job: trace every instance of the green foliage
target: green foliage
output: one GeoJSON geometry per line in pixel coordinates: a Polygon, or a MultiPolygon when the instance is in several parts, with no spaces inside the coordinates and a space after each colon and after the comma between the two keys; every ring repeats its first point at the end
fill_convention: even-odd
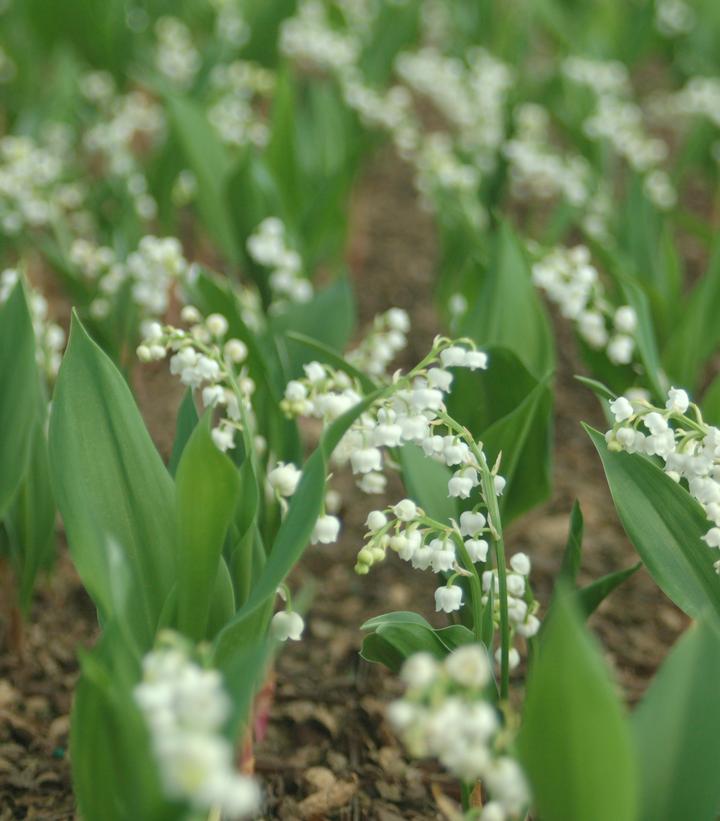
{"type": "Polygon", "coordinates": [[[561,592],[548,616],[537,656],[529,674],[522,729],[518,741],[521,760],[530,778],[539,812],[545,821],[606,821],[611,818],[620,821],[635,821],[637,806],[636,770],[630,728],[598,648],[584,626],[570,594],[561,592]]]}
{"type": "Polygon", "coordinates": [[[178,520],[177,567],[178,589],[178,627],[183,634],[197,641],[205,637],[213,592],[220,569],[221,555],[226,533],[234,514],[239,495],[240,484],[237,471],[231,460],[217,449],[212,440],[210,430],[210,416],[207,412],[189,438],[179,463],[176,478],[175,497],[178,520]]]}
{"type": "Polygon", "coordinates": [[[502,454],[500,473],[508,480],[501,502],[504,521],[508,522],[545,500],[550,495],[552,462],[552,395],[548,377],[538,381],[511,350],[490,346],[487,350],[489,362],[487,370],[472,372],[461,370],[455,374],[452,392],[448,400],[449,413],[469,429],[477,441],[483,442],[490,466],[502,454]]]}
{"type": "Polygon", "coordinates": [[[18,281],[7,300],[0,308],[0,402],[0,520],[4,516],[24,476],[30,456],[36,423],[41,423],[40,378],[35,360],[35,339],[23,283],[18,281]]]}
{"type": "Polygon", "coordinates": [[[150,647],[160,615],[174,580],[175,546],[174,490],[172,480],[151,440],[125,380],[74,317],[68,349],[57,381],[50,423],[50,469],[57,504],[63,519],[73,560],[85,587],[90,592],[103,620],[122,615],[115,612],[111,576],[105,563],[104,546],[110,541],[118,546],[129,580],[127,613],[139,647],[150,647]]]}
{"type": "Polygon", "coordinates": [[[373,631],[363,639],[361,655],[366,661],[383,664],[397,674],[406,659],[416,652],[427,652],[439,659],[443,658],[454,649],[462,644],[474,642],[472,631],[462,625],[454,625],[438,630],[434,629],[424,618],[413,612],[394,612],[372,618],[362,625],[362,630],[373,631]]]}
{"type": "Polygon", "coordinates": [[[674,603],[692,617],[698,618],[708,609],[720,613],[720,579],[713,569],[713,557],[701,540],[708,528],[706,517],[699,505],[686,491],[646,457],[609,451],[601,434],[591,428],[586,428],[602,460],[612,496],[622,524],[648,570],[657,583],[674,603]]]}
{"type": "Polygon", "coordinates": [[[639,818],[643,821],[678,821],[685,818],[706,821],[716,818],[720,799],[720,786],[717,781],[715,764],[720,754],[720,716],[714,684],[720,673],[720,635],[715,617],[708,615],[690,629],[679,641],[663,664],[633,715],[633,727],[638,753],[642,808],[639,818]]]}
{"type": "Polygon", "coordinates": [[[554,344],[547,317],[532,282],[528,263],[519,241],[507,223],[503,223],[498,231],[494,256],[486,271],[482,275],[482,283],[477,296],[463,319],[461,332],[471,337],[482,347],[503,347],[513,352],[535,380],[543,380],[554,368],[554,344]]]}

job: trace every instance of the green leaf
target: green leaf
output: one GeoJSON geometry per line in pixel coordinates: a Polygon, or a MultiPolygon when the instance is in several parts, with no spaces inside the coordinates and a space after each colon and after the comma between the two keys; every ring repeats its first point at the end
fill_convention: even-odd
{"type": "Polygon", "coordinates": [[[229,207],[225,195],[225,186],[230,174],[230,163],[225,147],[208,121],[204,111],[193,100],[169,94],[167,101],[171,124],[184,153],[186,161],[196,177],[198,205],[206,227],[219,244],[223,252],[230,261],[237,262],[240,258],[240,252],[229,215],[229,207]]]}
{"type": "Polygon", "coordinates": [[[602,433],[585,426],[601,458],[616,509],[626,532],[655,581],[672,601],[694,619],[709,608],[720,614],[720,581],[713,567],[713,555],[701,538],[709,528],[703,509],[686,491],[645,456],[609,452],[602,433]]]}
{"type": "Polygon", "coordinates": [[[560,578],[565,579],[567,582],[574,583],[580,568],[582,555],[582,545],[584,529],[584,522],[582,512],[578,500],[575,500],[571,513],[568,537],[560,571],[560,578]]]}
{"type": "Polygon", "coordinates": [[[301,196],[296,141],[296,129],[295,92],[289,71],[285,70],[277,76],[273,97],[273,103],[271,119],[271,138],[266,151],[267,161],[275,179],[276,184],[282,193],[287,213],[294,215],[298,213],[302,201],[301,196]]]}
{"type": "Polygon", "coordinates": [[[395,674],[399,673],[405,659],[400,651],[380,635],[376,633],[372,633],[364,638],[360,650],[360,655],[366,662],[381,664],[385,666],[395,674]]]}
{"type": "Polygon", "coordinates": [[[171,475],[175,476],[183,451],[188,441],[198,422],[199,417],[195,405],[193,397],[192,389],[189,388],[185,393],[177,414],[176,429],[172,450],[168,465],[168,469],[171,475]]]}
{"type": "Polygon", "coordinates": [[[113,613],[111,580],[107,578],[103,544],[110,538],[117,543],[126,559],[132,581],[127,609],[141,647],[151,645],[158,619],[174,580],[175,518],[173,483],[148,433],[125,380],[106,355],[94,344],[74,315],[68,348],[57,380],[50,423],[49,449],[52,482],[58,508],[63,518],[73,561],[81,578],[106,621],[113,613]]]}
{"type": "Polygon", "coordinates": [[[409,623],[432,629],[430,624],[423,616],[411,611],[396,611],[367,619],[360,628],[362,630],[376,630],[384,625],[397,624],[405,624],[409,623]]]}
{"type": "Polygon", "coordinates": [[[717,777],[717,762],[720,758],[720,708],[717,697],[717,682],[720,675],[720,635],[713,618],[706,618],[689,629],[675,646],[655,677],[639,706],[635,710],[632,723],[638,751],[641,793],[640,821],[714,821],[720,805],[720,781],[717,777]]]}
{"type": "Polygon", "coordinates": [[[671,379],[691,389],[696,386],[702,373],[702,369],[707,359],[715,352],[720,341],[720,324],[717,320],[720,310],[720,239],[716,243],[706,272],[693,289],[676,324],[674,331],[663,351],[663,362],[671,379]]]}
{"type": "Polygon", "coordinates": [[[489,363],[487,370],[473,372],[462,370],[455,373],[452,393],[448,400],[448,408],[451,415],[471,430],[476,440],[483,442],[490,465],[502,453],[500,472],[506,479],[507,484],[501,500],[503,519],[507,522],[549,497],[551,488],[552,429],[551,425],[552,397],[547,380],[537,381],[512,351],[501,348],[492,348],[488,351],[489,363]]]}
{"type": "Polygon", "coordinates": [[[447,522],[458,517],[456,500],[448,495],[448,483],[453,473],[445,465],[425,455],[421,448],[412,444],[405,444],[399,451],[404,484],[410,497],[425,510],[429,516],[441,522],[447,522]]]}
{"type": "Polygon", "coordinates": [[[522,728],[517,742],[521,760],[530,779],[539,817],[546,821],[636,821],[636,792],[634,759],[629,726],[600,652],[573,605],[573,594],[561,590],[546,621],[538,654],[529,675],[522,728]]]}
{"type": "Polygon", "coordinates": [[[633,575],[642,565],[641,561],[628,568],[605,575],[578,591],[578,598],[580,607],[586,618],[590,616],[604,600],[618,587],[633,575]]]}
{"type": "Polygon", "coordinates": [[[543,379],[554,367],[554,342],[547,317],[531,279],[529,266],[519,242],[508,225],[503,222],[499,232],[495,257],[484,276],[484,281],[477,299],[470,307],[463,321],[462,332],[471,337],[482,347],[504,347],[513,352],[537,380],[543,379]]]}
{"type": "Polygon", "coordinates": [[[639,355],[645,370],[645,376],[648,386],[658,398],[664,397],[667,390],[658,352],[654,327],[647,297],[638,284],[629,278],[623,278],[621,285],[625,298],[635,311],[638,323],[635,335],[639,355]]]}
{"type": "Polygon", "coordinates": [[[145,723],[132,697],[132,691],[140,677],[139,661],[130,653],[116,624],[108,624],[99,642],[91,652],[82,652],[80,660],[81,674],[75,693],[71,722],[70,745],[74,793],[83,818],[113,821],[128,821],[135,818],[151,821],[178,821],[185,816],[180,806],[171,804],[164,798],[145,723]]]}
{"type": "Polygon", "coordinates": [[[211,597],[208,621],[208,628],[206,632],[208,638],[214,637],[230,620],[236,612],[236,606],[234,589],[231,574],[225,559],[221,557],[219,561],[217,574],[211,597]]]}
{"type": "Polygon", "coordinates": [[[581,376],[575,376],[575,379],[582,384],[587,387],[600,399],[612,401],[616,398],[616,394],[605,385],[603,383],[593,379],[581,376]]]}
{"type": "Polygon", "coordinates": [[[705,418],[712,424],[716,426],[720,426],[720,374],[718,374],[708,387],[702,397],[701,406],[705,418]]]}
{"type": "Polygon", "coordinates": [[[205,636],[212,597],[218,575],[223,545],[237,504],[240,484],[237,471],[231,460],[214,445],[210,430],[211,416],[208,412],[194,430],[184,450],[178,468],[176,480],[176,503],[178,519],[177,577],[178,581],[178,625],[181,632],[197,642],[205,636]]]}
{"type": "Polygon", "coordinates": [[[302,477],[289,505],[288,512],[280,527],[268,559],[247,601],[234,618],[221,632],[216,639],[216,657],[220,664],[240,646],[249,644],[251,639],[256,639],[258,630],[265,629],[257,626],[262,623],[257,613],[263,605],[271,604],[278,586],[285,578],[302,554],[308,544],[324,500],[328,459],[342,437],[358,416],[383,395],[379,390],[359,403],[334,422],[324,433],[318,446],[305,464],[302,477]]]}
{"type": "Polygon", "coordinates": [[[52,556],[55,542],[55,508],[50,479],[47,443],[41,422],[36,422],[28,466],[5,522],[10,542],[11,553],[20,584],[19,596],[22,609],[27,614],[36,576],[40,569],[48,565],[52,556]]]}
{"type": "Polygon", "coordinates": [[[460,624],[455,624],[435,631],[435,634],[450,651],[462,645],[475,642],[476,639],[472,631],[465,626],[460,624]]]}
{"type": "Polygon", "coordinates": [[[35,337],[23,285],[20,280],[15,286],[4,304],[0,306],[0,520],[2,519],[25,473],[31,449],[36,422],[39,418],[40,402],[40,378],[35,359],[35,337]]]}
{"type": "Polygon", "coordinates": [[[279,352],[285,363],[285,373],[288,380],[302,374],[302,366],[314,358],[306,345],[297,343],[287,334],[291,332],[309,337],[336,351],[343,351],[351,336],[355,323],[355,304],[352,290],[347,279],[345,275],[332,285],[319,292],[307,303],[291,305],[280,314],[273,318],[272,330],[276,337],[279,352]]]}

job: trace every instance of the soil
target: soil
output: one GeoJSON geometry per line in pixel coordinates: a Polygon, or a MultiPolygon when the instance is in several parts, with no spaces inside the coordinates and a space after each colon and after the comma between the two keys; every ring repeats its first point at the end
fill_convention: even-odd
{"type": "MultiPolygon", "coordinates": [[[[384,706],[401,691],[395,677],[359,659],[360,624],[370,616],[396,609],[432,610],[433,579],[391,559],[374,569],[369,577],[356,577],[352,569],[367,512],[379,502],[356,491],[347,477],[340,477],[345,502],[342,540],[334,547],[310,548],[293,578],[294,586],[315,586],[303,641],[286,646],[275,669],[275,691],[266,738],[256,746],[256,766],[267,795],[266,819],[376,819],[382,821],[442,818],[437,796],[458,797],[453,781],[430,762],[409,761],[384,720],[384,706]]],[[[0,819],[69,819],[75,817],[67,748],[72,691],[77,675],[76,649],[90,645],[97,632],[94,611],[63,551],[53,576],[40,582],[26,628],[24,655],[5,651],[0,656],[0,819]]],[[[594,449],[580,426],[580,419],[602,428],[603,420],[595,398],[572,377],[580,370],[569,327],[557,321],[558,367],[556,394],[554,492],[551,500],[524,518],[507,534],[511,552],[526,551],[533,561],[533,586],[542,603],[547,604],[566,540],[568,516],[576,497],[580,502],[587,522],[581,583],[634,563],[636,557],[620,526],[594,449]]],[[[348,255],[356,289],[361,328],[378,312],[394,305],[407,309],[414,323],[405,363],[415,362],[426,352],[440,327],[432,305],[433,271],[436,250],[431,219],[419,210],[409,171],[389,153],[382,153],[370,166],[359,185],[352,205],[352,241],[348,255]]],[[[600,607],[591,623],[617,673],[618,682],[629,704],[635,703],[686,621],[642,569],[600,607]]],[[[144,371],[137,384],[139,401],[161,453],[168,454],[179,394],[160,367],[144,371]]],[[[399,499],[400,485],[391,483],[388,499],[399,499]]]]}

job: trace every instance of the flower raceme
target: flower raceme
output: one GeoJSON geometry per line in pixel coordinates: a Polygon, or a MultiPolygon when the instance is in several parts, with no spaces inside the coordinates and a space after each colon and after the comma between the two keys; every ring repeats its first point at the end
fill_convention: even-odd
{"type": "Polygon", "coordinates": [[[179,377],[182,383],[195,390],[201,389],[202,404],[207,408],[219,408],[222,413],[219,421],[212,431],[213,442],[222,451],[233,449],[235,442],[235,435],[251,417],[252,409],[250,398],[256,387],[243,366],[248,350],[240,339],[226,339],[228,323],[225,317],[219,314],[211,314],[205,320],[193,306],[186,306],[182,312],[182,319],[192,325],[186,330],[153,322],[146,327],[146,338],[137,350],[138,357],[142,362],[158,361],[171,352],[170,372],[179,377]]]}
{"type": "MultiPolygon", "coordinates": [[[[609,404],[615,423],[605,436],[609,449],[660,458],[665,473],[677,482],[683,482],[690,493],[703,508],[711,526],[703,539],[710,548],[720,548],[720,429],[704,422],[699,406],[691,402],[687,392],[673,387],[669,390],[664,408],[654,407],[647,400],[621,396],[609,404]]],[[[714,563],[716,571],[720,574],[720,559],[714,563]]]]}
{"type": "Polygon", "coordinates": [[[491,680],[491,665],[485,647],[480,644],[467,644],[455,649],[441,663],[428,653],[418,653],[408,658],[402,669],[401,676],[407,688],[405,695],[391,704],[388,713],[389,719],[412,754],[418,757],[435,756],[452,773],[468,785],[481,780],[486,787],[490,798],[479,817],[483,821],[504,821],[521,817],[530,801],[530,794],[524,773],[512,754],[513,735],[500,713],[485,697],[484,692],[491,680]]]}
{"type": "Polygon", "coordinates": [[[214,808],[220,809],[224,817],[236,819],[254,817],[260,806],[260,790],[255,780],[236,771],[233,765],[234,751],[222,732],[231,715],[232,703],[224,689],[219,671],[202,666],[192,659],[189,649],[178,635],[168,633],[161,636],[157,647],[143,658],[143,678],[134,691],[134,698],[143,715],[149,731],[152,747],[165,791],[170,798],[190,802],[196,810],[207,812],[214,808]]]}
{"type": "MultiPolygon", "coordinates": [[[[384,470],[394,467],[393,449],[409,442],[420,447],[426,456],[453,469],[447,485],[447,495],[470,501],[471,508],[462,512],[457,523],[435,521],[413,499],[405,498],[383,510],[371,510],[366,521],[367,532],[364,546],[358,552],[355,571],[363,576],[391,550],[415,569],[443,576],[435,594],[436,610],[450,614],[472,605],[478,622],[480,609],[491,605],[493,622],[501,626],[507,651],[504,663],[506,670],[519,662],[518,650],[508,647],[514,636],[528,640],[539,630],[538,607],[527,582],[531,561],[523,554],[513,555],[510,574],[503,568],[487,569],[480,578],[475,564],[486,566],[491,559],[490,545],[501,538],[497,498],[505,488],[505,480],[498,472],[498,463],[490,469],[481,444],[445,410],[445,395],[451,390],[454,368],[486,368],[487,356],[466,340],[454,341],[438,337],[427,357],[406,375],[397,371],[381,397],[351,426],[332,455],[334,463],[349,465],[361,489],[380,492],[385,486],[384,470]],[[476,580],[469,602],[467,588],[457,581],[461,578],[476,580]]],[[[327,424],[358,401],[363,387],[350,375],[316,361],[305,365],[305,377],[288,384],[283,408],[291,415],[307,414],[321,419],[327,424]]],[[[313,539],[319,541],[324,527],[334,536],[335,524],[330,517],[320,517],[313,539]]]]}

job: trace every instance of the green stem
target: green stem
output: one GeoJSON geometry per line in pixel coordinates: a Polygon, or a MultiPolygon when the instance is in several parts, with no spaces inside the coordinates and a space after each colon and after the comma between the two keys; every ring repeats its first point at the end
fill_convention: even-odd
{"type": "Polygon", "coordinates": [[[507,699],[509,694],[509,666],[510,632],[507,585],[507,569],[504,542],[501,519],[493,479],[483,454],[479,452],[482,457],[481,468],[482,485],[491,525],[491,536],[495,550],[499,583],[500,609],[501,649],[501,683],[500,694],[502,699],[507,699]]]}
{"type": "Polygon", "coordinates": [[[482,640],[483,609],[482,598],[482,587],[480,578],[477,569],[471,559],[460,534],[454,531],[453,536],[464,567],[472,574],[469,578],[471,591],[471,600],[473,616],[473,630],[475,637],[478,641],[482,640]]]}
{"type": "Polygon", "coordinates": [[[462,780],[461,785],[461,799],[462,807],[464,812],[469,812],[471,808],[471,802],[473,789],[473,785],[470,784],[462,780]]]}
{"type": "Polygon", "coordinates": [[[480,474],[483,496],[488,512],[490,535],[494,546],[499,580],[501,648],[501,679],[500,694],[502,699],[507,699],[509,695],[509,672],[510,630],[507,587],[507,569],[501,518],[492,474],[483,451],[476,443],[469,430],[445,414],[439,416],[448,427],[458,433],[468,445],[477,462],[480,474]]]}

